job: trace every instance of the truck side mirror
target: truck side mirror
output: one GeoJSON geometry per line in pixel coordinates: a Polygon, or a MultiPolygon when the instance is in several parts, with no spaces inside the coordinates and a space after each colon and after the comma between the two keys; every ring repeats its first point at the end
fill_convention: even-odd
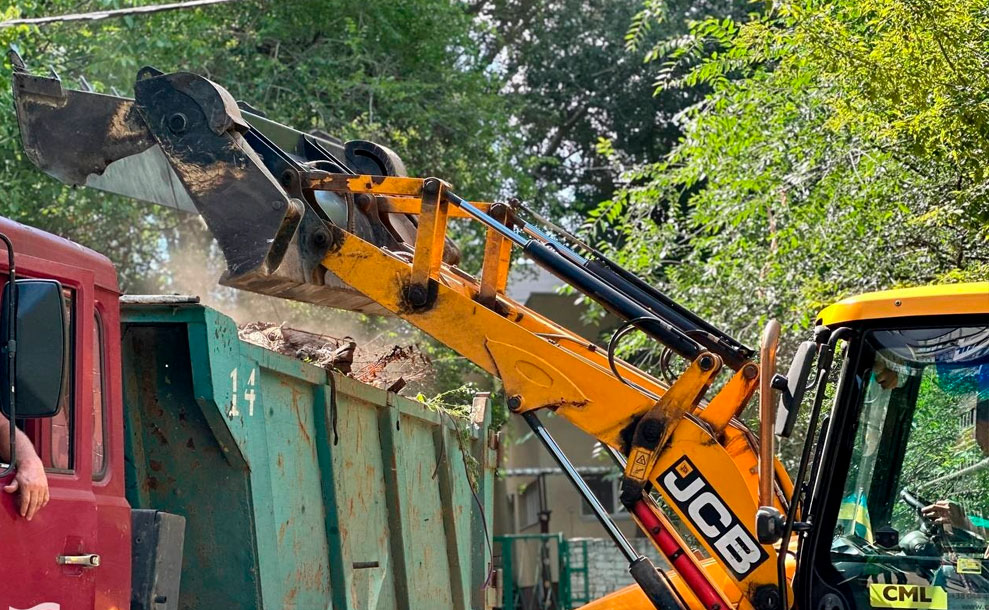
{"type": "Polygon", "coordinates": [[[0,306],[0,345],[4,352],[0,362],[0,388],[14,387],[14,392],[0,391],[0,411],[10,420],[11,398],[16,396],[14,414],[17,419],[53,417],[59,410],[66,356],[65,310],[61,284],[55,280],[20,279],[4,285],[0,306]],[[14,372],[12,375],[8,354],[11,336],[8,320],[12,298],[16,316],[14,350],[14,372]]]}
{"type": "Polygon", "coordinates": [[[785,385],[782,389],[775,422],[775,434],[785,438],[791,435],[799,412],[799,408],[807,388],[807,382],[812,365],[817,352],[817,344],[812,341],[806,341],[801,343],[792,361],[785,379],[785,385]]]}

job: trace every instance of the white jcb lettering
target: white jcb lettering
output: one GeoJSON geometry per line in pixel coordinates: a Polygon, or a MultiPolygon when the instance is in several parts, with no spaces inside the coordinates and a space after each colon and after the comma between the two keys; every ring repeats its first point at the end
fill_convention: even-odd
{"type": "Polygon", "coordinates": [[[737,517],[690,460],[685,455],[660,476],[660,484],[698,537],[702,539],[723,565],[732,571],[736,579],[743,581],[761,564],[769,558],[769,554],[757,542],[750,532],[741,525],[737,517]]]}
{"type": "Polygon", "coordinates": [[[697,477],[684,489],[679,488],[677,484],[679,479],[673,471],[666,474],[663,481],[663,485],[676,500],[684,503],[698,493],[704,487],[704,481],[697,477]]]}
{"type": "Polygon", "coordinates": [[[758,562],[762,555],[759,548],[740,524],[737,524],[714,543],[715,547],[734,570],[741,574],[746,574],[754,562],[758,562]]]}
{"type": "Polygon", "coordinates": [[[691,501],[688,507],[688,513],[691,519],[706,537],[712,538],[716,537],[725,529],[731,525],[731,516],[721,500],[712,493],[708,491],[700,494],[691,501]],[[721,527],[711,523],[701,514],[701,509],[707,506],[711,506],[717,512],[721,527]]]}

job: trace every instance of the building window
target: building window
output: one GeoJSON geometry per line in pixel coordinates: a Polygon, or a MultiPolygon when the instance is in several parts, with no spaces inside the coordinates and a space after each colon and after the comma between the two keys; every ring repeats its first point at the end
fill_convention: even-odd
{"type": "MultiPolygon", "coordinates": [[[[621,506],[619,490],[619,478],[612,474],[584,474],[584,478],[589,488],[608,513],[613,514],[625,512],[624,506],[621,506]]],[[[593,516],[594,514],[587,502],[581,501],[581,514],[585,516],[593,516]]]]}
{"type": "Polygon", "coordinates": [[[520,514],[521,530],[532,526],[538,525],[539,521],[540,501],[540,480],[536,479],[527,485],[520,495],[521,499],[520,514]]]}

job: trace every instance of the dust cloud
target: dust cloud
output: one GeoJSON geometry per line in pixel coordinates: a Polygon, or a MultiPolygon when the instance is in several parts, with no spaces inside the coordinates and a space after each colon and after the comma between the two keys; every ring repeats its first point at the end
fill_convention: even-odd
{"type": "MultiPolygon", "coordinates": [[[[392,385],[404,371],[407,381],[424,380],[423,365],[428,363],[428,357],[419,348],[424,337],[399,319],[367,315],[281,299],[222,286],[218,282],[226,267],[223,257],[200,219],[184,223],[175,239],[169,240],[165,270],[160,279],[160,293],[198,296],[202,304],[217,310],[233,319],[242,331],[250,326],[305,331],[319,336],[323,342],[339,345],[352,341],[357,344],[353,356],[353,376],[375,385],[392,385]],[[404,370],[415,357],[419,359],[416,374],[404,370]],[[414,358],[397,358],[394,354],[415,354],[414,358]]],[[[307,359],[304,349],[297,357],[307,359]]]]}

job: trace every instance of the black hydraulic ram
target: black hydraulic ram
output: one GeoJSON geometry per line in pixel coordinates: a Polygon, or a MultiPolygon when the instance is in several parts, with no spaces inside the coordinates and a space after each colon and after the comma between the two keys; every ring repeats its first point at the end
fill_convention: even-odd
{"type": "Polygon", "coordinates": [[[657,610],[685,610],[685,606],[677,596],[665,577],[648,558],[638,553],[614,522],[578,472],[533,412],[526,412],[522,416],[567,477],[588,504],[596,517],[629,563],[630,574],[657,610]]]}
{"type": "Polygon", "coordinates": [[[637,302],[643,305],[655,315],[668,321],[712,352],[720,356],[726,365],[735,370],[740,369],[754,354],[753,350],[739,343],[734,339],[645,282],[640,278],[608,259],[588,260],[584,268],[637,302]]]}
{"type": "Polygon", "coordinates": [[[642,319],[636,326],[651,337],[667,346],[681,356],[692,361],[705,349],[701,344],[665,319],[657,317],[657,312],[651,310],[630,296],[588,270],[576,261],[582,260],[579,256],[566,250],[561,244],[548,245],[536,240],[528,240],[458,196],[449,192],[445,194],[449,201],[504,236],[523,249],[524,253],[546,270],[592,299],[610,312],[625,320],[642,319]]]}
{"type": "Polygon", "coordinates": [[[667,317],[660,318],[643,304],[586,269],[572,262],[560,254],[553,247],[531,240],[523,246],[523,251],[540,266],[594,300],[607,310],[625,320],[641,319],[635,326],[688,360],[694,360],[703,350],[700,343],[669,322],[667,317]]]}
{"type": "Polygon", "coordinates": [[[754,350],[744,345],[653,287],[631,272],[610,260],[597,250],[583,243],[576,237],[535,212],[522,206],[525,211],[539,222],[551,228],[582,248],[590,256],[585,258],[530,223],[522,223],[521,230],[546,244],[628,297],[649,309],[657,317],[667,320],[674,326],[697,341],[708,350],[720,356],[730,368],[737,370],[753,357],[754,350]]]}

